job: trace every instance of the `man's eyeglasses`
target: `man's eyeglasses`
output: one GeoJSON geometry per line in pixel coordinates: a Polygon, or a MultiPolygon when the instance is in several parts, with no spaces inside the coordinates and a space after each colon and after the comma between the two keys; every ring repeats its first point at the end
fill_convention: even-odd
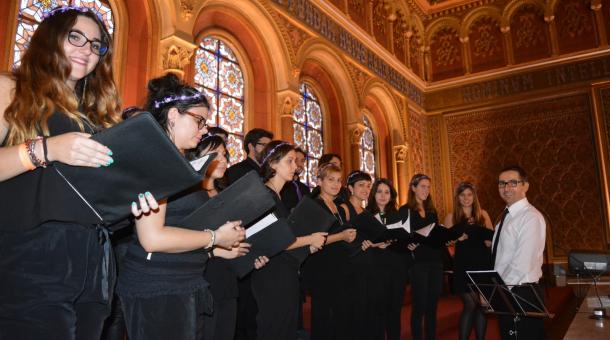
{"type": "Polygon", "coordinates": [[[75,30],[71,30],[68,34],[68,42],[72,45],[76,47],[82,47],[89,43],[90,45],[91,52],[99,56],[104,56],[108,52],[109,48],[108,44],[98,40],[91,40],[86,37],[83,33],[75,30]]]}
{"type": "Polygon", "coordinates": [[[259,145],[263,147],[264,148],[266,147],[268,143],[257,142],[256,145],[259,145]]]}
{"type": "Polygon", "coordinates": [[[201,116],[191,112],[187,111],[184,111],[181,113],[186,114],[194,118],[197,124],[199,131],[207,126],[207,119],[201,116]]]}
{"type": "Polygon", "coordinates": [[[522,180],[510,180],[508,181],[498,181],[498,187],[500,188],[504,188],[507,186],[513,188],[518,187],[516,186],[520,183],[524,183],[524,181],[522,180]]]}

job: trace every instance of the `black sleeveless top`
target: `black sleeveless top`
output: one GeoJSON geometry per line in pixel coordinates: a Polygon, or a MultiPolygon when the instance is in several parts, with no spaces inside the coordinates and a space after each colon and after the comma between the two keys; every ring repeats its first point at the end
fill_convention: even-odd
{"type": "MultiPolygon", "coordinates": [[[[123,260],[117,288],[119,295],[132,296],[148,296],[190,293],[198,290],[207,288],[208,284],[203,275],[208,257],[207,250],[202,248],[188,252],[176,253],[148,253],[143,249],[135,235],[123,260]]],[[[210,197],[198,186],[168,198],[165,221],[165,225],[179,227],[179,222],[193,211],[205,203],[210,197]]],[[[204,229],[203,225],[200,230],[204,229]]]]}
{"type": "MultiPolygon", "coordinates": [[[[100,222],[90,211],[84,202],[78,198],[51,165],[46,168],[37,168],[23,173],[10,179],[0,182],[0,231],[23,231],[35,228],[49,221],[78,223],[85,225],[90,225],[100,222]]],[[[52,114],[48,121],[49,137],[55,136],[69,132],[82,132],[77,124],[64,114],[57,112],[52,114]]],[[[95,133],[93,127],[86,125],[85,133],[95,133]]]]}

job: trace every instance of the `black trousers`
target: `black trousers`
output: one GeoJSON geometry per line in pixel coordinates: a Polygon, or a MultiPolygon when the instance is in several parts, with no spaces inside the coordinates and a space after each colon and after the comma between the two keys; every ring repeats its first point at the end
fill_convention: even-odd
{"type": "MultiPolygon", "coordinates": [[[[501,338],[504,340],[514,339],[525,340],[539,340],[544,339],[544,318],[524,317],[520,318],[516,323],[513,316],[502,315],[498,317],[501,338]],[[517,333],[516,337],[514,333],[515,329],[517,333]]],[[[516,286],[511,291],[524,299],[538,305],[536,298],[530,287],[522,286],[516,286]]],[[[531,284],[543,303],[544,301],[544,292],[539,284],[531,284]]]]}
{"type": "MultiPolygon", "coordinates": [[[[111,287],[114,281],[114,263],[104,263],[104,244],[100,244],[100,236],[95,229],[73,224],[55,222],[44,224],[35,229],[23,232],[0,232],[0,339],[56,339],[65,340],[80,339],[87,340],[100,338],[104,320],[110,312],[111,287]]],[[[112,261],[108,246],[106,259],[112,261]]]]}
{"type": "MultiPolygon", "coordinates": [[[[276,256],[266,266],[259,270],[252,273],[252,292],[258,306],[257,323],[257,340],[295,340],[297,332],[299,289],[298,268],[285,263],[285,259],[276,256]]],[[[283,254],[279,256],[290,256],[283,254]]]]}
{"type": "Polygon", "coordinates": [[[204,315],[204,340],[233,340],[235,335],[237,308],[237,298],[230,298],[226,299],[215,299],[214,304],[214,310],[212,315],[204,315]]]}
{"type": "Polygon", "coordinates": [[[413,339],[418,340],[423,339],[422,322],[425,322],[425,339],[432,340],[436,338],[436,322],[438,301],[442,292],[443,276],[443,263],[414,263],[411,269],[412,303],[411,327],[413,339]]]}
{"type": "Polygon", "coordinates": [[[169,339],[190,340],[199,340],[203,339],[204,314],[209,313],[213,302],[210,291],[206,287],[191,293],[142,297],[120,296],[128,334],[129,340],[165,340],[169,339]]]}
{"type": "Polygon", "coordinates": [[[237,300],[237,314],[235,336],[235,340],[256,340],[256,317],[258,310],[257,305],[252,293],[251,282],[251,274],[249,274],[238,281],[238,286],[239,296],[237,300]]]}

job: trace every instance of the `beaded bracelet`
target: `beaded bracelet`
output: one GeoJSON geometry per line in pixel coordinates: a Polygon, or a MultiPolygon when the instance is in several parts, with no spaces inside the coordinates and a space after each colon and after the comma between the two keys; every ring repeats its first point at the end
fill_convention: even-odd
{"type": "Polygon", "coordinates": [[[39,136],[35,137],[36,138],[26,140],[27,152],[28,155],[32,163],[36,167],[41,167],[46,168],[47,164],[47,162],[38,158],[35,153],[35,146],[37,141],[42,141],[43,137],[39,136]]]}
{"type": "Polygon", "coordinates": [[[205,248],[210,248],[214,246],[215,244],[215,237],[216,239],[215,231],[208,229],[203,230],[206,232],[209,232],[211,236],[210,242],[208,244],[205,248]]]}
{"type": "Polygon", "coordinates": [[[18,153],[20,161],[22,165],[26,170],[30,171],[35,169],[36,167],[30,159],[28,155],[27,147],[26,143],[24,143],[19,145],[18,149],[18,153]]]}

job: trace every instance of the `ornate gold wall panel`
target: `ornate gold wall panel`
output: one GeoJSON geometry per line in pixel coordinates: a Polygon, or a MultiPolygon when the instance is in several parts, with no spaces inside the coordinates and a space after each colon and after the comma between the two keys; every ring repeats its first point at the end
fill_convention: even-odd
{"type": "Polygon", "coordinates": [[[513,15],[510,20],[510,29],[512,44],[512,52],[516,63],[521,63],[533,60],[545,58],[551,56],[551,47],[548,26],[544,19],[544,13],[541,7],[531,4],[526,4],[518,9],[513,15]]]}
{"type": "Polygon", "coordinates": [[[444,27],[435,32],[430,42],[431,74],[431,80],[435,81],[454,77],[464,74],[463,64],[462,45],[459,39],[459,35],[457,29],[450,27],[444,27]]]}
{"type": "Polygon", "coordinates": [[[500,29],[500,22],[496,19],[490,16],[482,16],[469,27],[469,42],[472,72],[478,72],[500,67],[507,65],[505,50],[505,46],[503,34],[500,29]]]}
{"type": "Polygon", "coordinates": [[[597,47],[597,37],[594,13],[590,8],[590,0],[560,0],[556,6],[555,13],[555,20],[557,29],[559,48],[561,53],[568,53],[591,48],[597,47]]]}
{"type": "Polygon", "coordinates": [[[564,257],[569,249],[585,248],[590,249],[605,249],[604,218],[601,210],[603,198],[600,187],[594,142],[594,135],[589,94],[578,94],[501,109],[476,111],[446,117],[447,132],[449,145],[449,157],[452,186],[465,179],[476,183],[482,206],[488,210],[492,219],[500,213],[504,205],[499,196],[496,183],[498,171],[504,166],[511,164],[520,164],[528,171],[530,178],[529,200],[549,219],[553,242],[553,254],[564,257]]]}

